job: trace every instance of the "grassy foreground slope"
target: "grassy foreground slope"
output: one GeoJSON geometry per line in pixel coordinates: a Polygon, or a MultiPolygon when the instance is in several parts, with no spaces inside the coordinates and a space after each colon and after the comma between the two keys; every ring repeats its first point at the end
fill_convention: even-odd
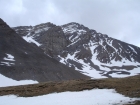
{"type": "Polygon", "coordinates": [[[104,79],[86,80],[75,80],[59,82],[49,82],[36,84],[28,85],[13,86],[9,87],[1,87],[0,90],[0,94],[1,96],[4,95],[14,94],[18,96],[28,97],[42,95],[55,92],[73,91],[77,91],[88,90],[95,88],[104,89],[115,89],[117,92],[122,94],[126,96],[133,97],[140,97],[140,75],[131,77],[123,78],[110,78],[104,79]]]}

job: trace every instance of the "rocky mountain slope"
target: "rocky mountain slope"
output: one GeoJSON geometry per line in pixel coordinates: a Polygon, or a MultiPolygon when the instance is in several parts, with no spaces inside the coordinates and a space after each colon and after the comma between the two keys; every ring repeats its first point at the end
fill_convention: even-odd
{"type": "MultiPolygon", "coordinates": [[[[83,75],[77,71],[64,65],[60,63],[56,60],[47,56],[41,48],[32,43],[32,44],[27,43],[27,42],[12,29],[1,19],[0,20],[0,74],[1,74],[7,77],[17,80],[26,80],[30,79],[31,80],[35,80],[41,82],[47,81],[51,81],[68,80],[73,79],[88,78],[88,77],[83,75]]],[[[30,29],[30,27],[27,28],[30,29]]]]}
{"type": "Polygon", "coordinates": [[[84,74],[90,76],[94,78],[115,77],[126,77],[132,75],[136,75],[140,73],[140,48],[138,47],[121,41],[110,37],[109,36],[104,34],[98,33],[96,31],[77,23],[73,22],[61,26],[57,26],[51,23],[45,23],[34,26],[24,26],[14,27],[13,29],[28,42],[30,43],[34,43],[43,50],[43,52],[52,58],[56,58],[55,59],[71,68],[75,69],[84,74]]]}

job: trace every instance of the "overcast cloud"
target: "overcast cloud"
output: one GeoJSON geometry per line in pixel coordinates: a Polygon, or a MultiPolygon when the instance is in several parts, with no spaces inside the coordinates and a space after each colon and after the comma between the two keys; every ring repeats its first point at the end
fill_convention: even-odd
{"type": "Polygon", "coordinates": [[[34,25],[47,22],[51,22],[57,25],[60,25],[65,24],[71,22],[76,22],[84,25],[88,27],[104,34],[106,34],[111,37],[121,40],[134,45],[140,46],[140,0],[0,0],[0,17],[12,27],[24,25],[34,25]]]}

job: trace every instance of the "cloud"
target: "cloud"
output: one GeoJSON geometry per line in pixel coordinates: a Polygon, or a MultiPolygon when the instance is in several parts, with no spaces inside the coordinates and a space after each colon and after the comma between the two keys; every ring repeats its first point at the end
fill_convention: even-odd
{"type": "Polygon", "coordinates": [[[138,0],[73,0],[75,1],[69,0],[1,0],[0,3],[0,8],[1,18],[5,21],[11,26],[30,25],[34,25],[47,22],[51,22],[57,25],[60,25],[65,24],[71,22],[76,22],[84,25],[88,27],[104,34],[108,34],[108,36],[133,44],[139,46],[140,42],[139,43],[140,38],[139,37],[140,33],[139,29],[140,23],[140,1],[138,0]]]}

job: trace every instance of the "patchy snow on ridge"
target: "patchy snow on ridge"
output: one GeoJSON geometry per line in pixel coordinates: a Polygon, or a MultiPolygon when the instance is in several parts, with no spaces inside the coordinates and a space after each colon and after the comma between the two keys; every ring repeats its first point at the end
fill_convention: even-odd
{"type": "Polygon", "coordinates": [[[140,72],[138,65],[140,65],[140,63],[136,62],[132,62],[128,60],[125,60],[123,57],[122,61],[117,61],[113,60],[112,59],[111,64],[107,63],[108,64],[102,63],[98,60],[96,59],[98,54],[96,53],[98,52],[94,52],[94,50],[97,46],[98,45],[93,45],[93,43],[92,43],[88,46],[90,46],[90,49],[92,53],[92,56],[91,60],[94,64],[95,65],[99,67],[99,70],[95,69],[89,65],[91,64],[89,63],[85,63],[83,59],[78,59],[75,57],[77,52],[76,52],[73,54],[72,55],[68,53],[68,55],[64,58],[60,56],[57,57],[61,58],[60,62],[70,67],[73,67],[81,73],[90,77],[94,79],[104,78],[108,78],[105,75],[109,72],[113,71],[109,68],[110,67],[117,66],[119,67],[132,65],[137,67],[131,70],[120,69],[118,70],[114,69],[112,70],[116,72],[109,73],[111,74],[107,75],[113,77],[117,78],[121,78],[131,76],[138,75],[140,72]],[[69,59],[70,60],[74,61],[80,64],[82,64],[82,69],[78,69],[74,64],[69,63],[69,59]],[[119,73],[121,72],[126,72],[124,73],[119,73]],[[108,67],[106,67],[107,65],[108,67]],[[126,63],[123,63],[124,62],[126,63]]]}
{"type": "Polygon", "coordinates": [[[47,31],[50,27],[39,27],[35,29],[33,28],[35,30],[35,34],[40,33],[43,31],[47,31]]]}
{"type": "Polygon", "coordinates": [[[0,83],[0,87],[13,86],[21,85],[30,84],[39,83],[37,81],[29,80],[25,80],[17,81],[4,76],[0,74],[0,81],[1,79],[0,83]]]}
{"type": "Polygon", "coordinates": [[[132,98],[126,97],[118,93],[116,93],[114,89],[93,89],[91,90],[86,90],[78,92],[68,92],[54,93],[46,95],[31,97],[18,97],[14,95],[0,96],[0,101],[1,99],[0,105],[30,105],[28,104],[33,105],[110,105],[120,105],[130,103],[128,104],[132,103],[137,100],[140,100],[140,98],[132,98]]]}
{"type": "Polygon", "coordinates": [[[78,25],[76,24],[72,24],[64,27],[63,25],[62,28],[64,33],[77,33],[79,35],[86,33],[87,31],[83,29],[78,29],[78,25]]]}

